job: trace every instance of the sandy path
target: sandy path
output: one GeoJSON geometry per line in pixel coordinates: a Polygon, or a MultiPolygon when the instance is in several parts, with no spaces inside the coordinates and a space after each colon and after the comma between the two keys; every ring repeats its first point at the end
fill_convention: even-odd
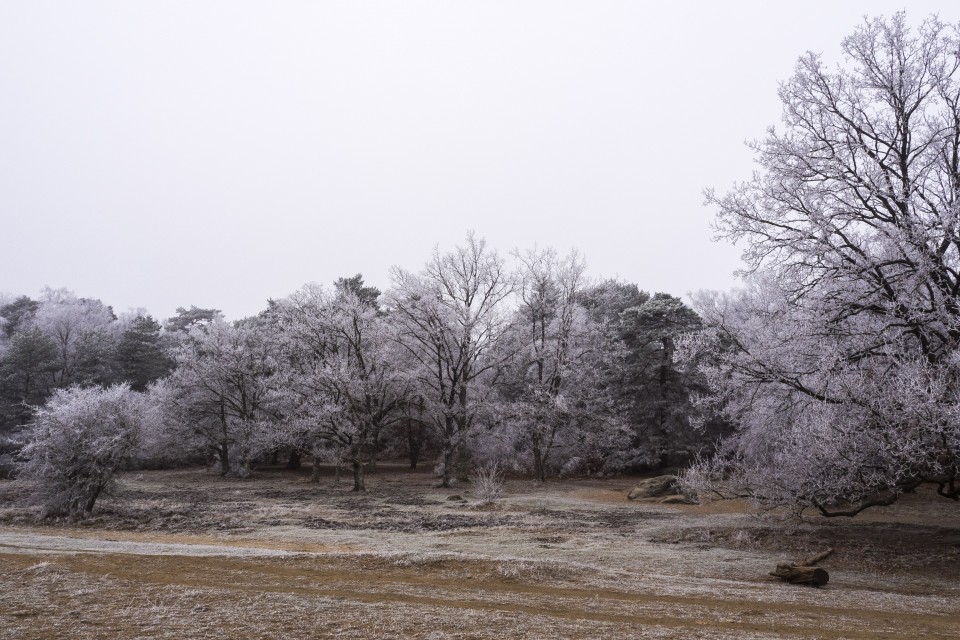
{"type": "Polygon", "coordinates": [[[0,530],[0,581],[15,588],[0,595],[0,638],[181,638],[230,631],[249,637],[277,637],[282,630],[302,637],[491,638],[598,638],[956,638],[960,633],[960,610],[952,599],[928,595],[911,595],[891,589],[848,588],[815,590],[756,580],[736,581],[707,576],[670,581],[670,576],[637,576],[637,580],[587,583],[528,565],[523,572],[496,560],[460,557],[303,553],[254,546],[254,540],[230,545],[60,536],[0,530]]]}
{"type": "Polygon", "coordinates": [[[268,556],[291,555],[292,551],[251,546],[169,543],[145,541],[134,541],[99,538],[56,536],[27,533],[8,532],[0,530],[0,553],[11,553],[33,555],[43,555],[71,553],[117,554],[167,556],[268,556]]]}

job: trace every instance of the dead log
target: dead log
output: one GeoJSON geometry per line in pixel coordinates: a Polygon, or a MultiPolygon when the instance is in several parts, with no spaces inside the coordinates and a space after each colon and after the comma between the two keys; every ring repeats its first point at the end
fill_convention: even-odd
{"type": "Polygon", "coordinates": [[[628,493],[628,500],[634,500],[650,498],[657,498],[675,493],[675,485],[678,477],[674,475],[664,475],[646,479],[640,482],[628,493]]]}
{"type": "Polygon", "coordinates": [[[797,562],[791,563],[779,563],[770,575],[792,584],[805,584],[817,587],[824,585],[829,581],[829,575],[827,571],[821,568],[814,567],[813,565],[829,556],[833,551],[832,547],[824,551],[797,562]]]}
{"type": "Polygon", "coordinates": [[[818,587],[826,584],[829,580],[829,575],[827,571],[821,568],[799,566],[787,563],[782,563],[777,565],[776,570],[769,574],[792,584],[806,584],[818,587]]]}
{"type": "Polygon", "coordinates": [[[814,565],[830,556],[834,550],[833,548],[829,548],[824,551],[813,555],[795,564],[798,566],[809,567],[814,565]]]}

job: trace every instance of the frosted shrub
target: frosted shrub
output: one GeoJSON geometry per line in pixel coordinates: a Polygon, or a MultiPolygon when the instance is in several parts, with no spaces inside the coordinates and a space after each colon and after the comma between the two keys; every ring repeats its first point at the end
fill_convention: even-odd
{"type": "Polygon", "coordinates": [[[505,482],[503,473],[498,463],[494,462],[489,464],[480,466],[474,469],[470,477],[470,481],[472,486],[472,493],[481,504],[489,504],[494,502],[503,495],[505,482]]]}
{"type": "Polygon", "coordinates": [[[27,443],[21,453],[18,476],[33,483],[33,498],[45,507],[45,515],[66,515],[82,517],[91,512],[97,499],[112,485],[115,472],[129,459],[138,443],[140,426],[147,411],[141,394],[131,391],[127,385],[116,385],[105,389],[74,387],[57,391],[43,407],[39,408],[26,434],[27,443]]]}
{"type": "Polygon", "coordinates": [[[677,482],[680,492],[688,498],[700,502],[709,502],[714,500],[735,497],[724,491],[724,478],[726,471],[726,461],[721,455],[710,459],[697,455],[689,466],[678,477],[677,482]]]}

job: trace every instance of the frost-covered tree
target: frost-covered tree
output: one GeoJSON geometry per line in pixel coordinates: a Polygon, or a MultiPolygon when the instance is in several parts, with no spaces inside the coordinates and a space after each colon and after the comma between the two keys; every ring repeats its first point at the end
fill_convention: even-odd
{"type": "Polygon", "coordinates": [[[871,505],[888,503],[919,482],[935,482],[944,496],[959,499],[960,448],[957,357],[960,344],[960,30],[931,17],[912,30],[901,12],[888,19],[867,20],[843,42],[844,62],[833,68],[812,52],[799,59],[794,76],[781,86],[784,128],[753,144],[760,170],[725,196],[707,195],[717,209],[720,234],[745,244],[745,260],[755,279],[754,289],[731,298],[704,298],[697,307],[710,330],[701,337],[700,352],[714,353],[709,372],[723,410],[741,426],[713,472],[726,471],[764,501],[817,506],[824,514],[853,514],[871,505]]]}
{"type": "Polygon", "coordinates": [[[509,401],[503,408],[503,432],[513,440],[513,446],[529,459],[535,479],[543,483],[550,468],[569,463],[572,458],[603,454],[582,446],[595,440],[590,433],[618,428],[608,410],[611,405],[601,382],[600,363],[605,354],[603,326],[586,312],[581,302],[585,281],[586,265],[575,251],[561,259],[552,249],[515,254],[521,267],[518,280],[519,307],[513,319],[514,324],[511,339],[515,342],[513,355],[506,369],[501,387],[509,401]]]}
{"type": "Polygon", "coordinates": [[[186,340],[191,330],[198,327],[203,327],[215,322],[224,322],[224,316],[220,310],[211,308],[200,308],[192,305],[188,308],[178,307],[175,314],[162,322],[161,345],[165,351],[170,352],[176,350],[181,343],[186,340]]]}
{"type": "Polygon", "coordinates": [[[20,296],[0,306],[0,330],[2,330],[2,335],[8,338],[12,337],[20,329],[30,325],[35,314],[40,305],[38,301],[33,300],[27,296],[20,296]]]}
{"type": "Polygon", "coordinates": [[[125,385],[116,385],[108,388],[91,387],[87,388],[73,387],[56,391],[47,404],[37,410],[33,420],[25,434],[26,445],[20,453],[19,476],[31,484],[35,499],[43,505],[47,515],[86,516],[92,511],[98,498],[111,487],[116,472],[132,455],[137,445],[142,424],[148,417],[149,409],[142,395],[132,391],[125,385]]]}
{"type": "Polygon", "coordinates": [[[612,390],[620,402],[625,417],[633,427],[633,448],[638,454],[633,460],[647,459],[645,464],[653,467],[675,465],[687,462],[692,453],[710,443],[715,437],[711,433],[691,428],[689,420],[691,394],[702,391],[703,379],[675,365],[673,356],[677,339],[702,327],[698,315],[679,298],[665,293],[656,293],[639,304],[623,309],[610,326],[621,347],[620,358],[609,371],[612,390]]]}
{"type": "Polygon", "coordinates": [[[130,320],[126,328],[119,334],[115,351],[115,362],[116,376],[128,382],[135,391],[144,391],[148,384],[168,374],[172,368],[173,362],[166,354],[161,344],[161,326],[149,315],[138,315],[130,320]]]}
{"type": "Polygon", "coordinates": [[[22,425],[29,419],[30,407],[43,404],[55,386],[55,375],[59,370],[58,351],[55,343],[36,327],[32,327],[13,334],[6,351],[0,359],[0,432],[22,425]]]}
{"type": "Polygon", "coordinates": [[[212,323],[224,320],[222,312],[218,309],[206,308],[201,308],[191,305],[189,309],[182,307],[178,307],[174,316],[167,319],[163,325],[164,330],[169,333],[187,333],[191,329],[197,326],[206,326],[212,323]]]}
{"type": "Polygon", "coordinates": [[[169,433],[192,439],[216,457],[222,474],[245,475],[259,448],[260,433],[274,417],[270,405],[277,366],[270,335],[265,328],[248,321],[234,325],[215,320],[208,325],[195,326],[174,352],[175,370],[154,393],[163,397],[164,413],[169,433]]]}
{"type": "Polygon", "coordinates": [[[396,338],[410,360],[410,370],[418,384],[429,422],[436,432],[443,449],[443,486],[451,486],[457,475],[454,465],[465,466],[467,438],[475,428],[489,388],[484,379],[494,374],[506,357],[502,349],[510,324],[504,305],[513,290],[514,278],[503,259],[480,238],[468,233],[465,244],[444,255],[437,250],[423,270],[415,274],[395,267],[392,272],[394,288],[389,294],[388,307],[398,327],[396,338]]]}
{"type": "Polygon", "coordinates": [[[79,383],[104,383],[112,378],[111,368],[114,343],[112,325],[116,319],[111,308],[98,300],[78,297],[68,290],[62,289],[55,290],[47,288],[41,297],[40,303],[34,315],[33,322],[57,345],[59,360],[59,369],[56,375],[57,386],[79,383]]]}
{"type": "Polygon", "coordinates": [[[607,343],[601,365],[604,387],[616,403],[619,416],[630,428],[630,441],[606,460],[606,470],[639,470],[682,464],[688,461],[692,453],[710,445],[716,438],[713,422],[708,429],[693,429],[688,419],[691,394],[702,390],[702,378],[675,364],[672,360],[676,342],[683,335],[701,327],[697,314],[677,297],[664,293],[650,294],[629,283],[607,280],[586,289],[581,296],[583,306],[589,311],[589,317],[604,328],[607,343]]]}
{"type": "Polygon", "coordinates": [[[394,337],[394,328],[377,307],[378,290],[362,286],[362,278],[340,279],[334,292],[328,292],[316,285],[309,285],[273,306],[272,315],[278,326],[281,358],[276,384],[280,410],[284,416],[284,425],[279,429],[287,445],[312,451],[314,458],[315,480],[319,460],[332,448],[337,459],[350,463],[354,478],[354,491],[365,491],[363,466],[375,460],[381,432],[402,419],[409,386],[409,378],[397,353],[399,346],[394,337]]]}

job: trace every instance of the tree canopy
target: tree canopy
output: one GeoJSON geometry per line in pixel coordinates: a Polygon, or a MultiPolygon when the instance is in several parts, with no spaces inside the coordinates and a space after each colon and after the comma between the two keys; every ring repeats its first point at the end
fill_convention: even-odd
{"type": "Polygon", "coordinates": [[[743,243],[751,288],[730,296],[700,296],[698,308],[711,332],[701,339],[719,354],[707,367],[720,409],[741,426],[712,473],[729,472],[763,502],[813,505],[826,514],[852,514],[871,505],[888,503],[917,483],[935,482],[944,496],[960,498],[960,410],[958,354],[960,332],[960,32],[932,16],[913,29],[900,12],[889,19],[868,19],[842,42],[843,62],[834,69],[813,52],[800,57],[794,75],[780,86],[784,125],[753,145],[758,169],[753,177],[721,197],[709,191],[708,199],[718,210],[717,227],[721,235],[743,243]]]}

